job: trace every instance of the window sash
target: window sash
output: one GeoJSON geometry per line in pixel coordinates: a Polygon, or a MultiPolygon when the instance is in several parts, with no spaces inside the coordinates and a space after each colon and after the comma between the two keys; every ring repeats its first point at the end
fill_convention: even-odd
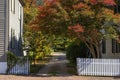
{"type": "Polygon", "coordinates": [[[11,0],[11,13],[12,11],[15,15],[15,0],[11,0]]]}
{"type": "Polygon", "coordinates": [[[114,8],[114,13],[120,13],[120,5],[115,5],[114,8]]]}
{"type": "Polygon", "coordinates": [[[22,9],[21,6],[18,6],[18,19],[21,20],[22,13],[22,9]]]}
{"type": "Polygon", "coordinates": [[[120,53],[120,42],[119,44],[116,40],[112,39],[112,53],[120,53]]]}
{"type": "Polygon", "coordinates": [[[11,48],[14,49],[15,47],[15,30],[13,29],[11,29],[11,48]]]}
{"type": "Polygon", "coordinates": [[[105,54],[106,52],[106,40],[102,40],[102,53],[105,54]]]}

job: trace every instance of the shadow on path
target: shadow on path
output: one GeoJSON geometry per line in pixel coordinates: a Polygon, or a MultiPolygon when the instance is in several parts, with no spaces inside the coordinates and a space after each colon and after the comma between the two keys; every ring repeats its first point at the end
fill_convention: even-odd
{"type": "Polygon", "coordinates": [[[67,68],[66,65],[68,62],[66,58],[66,54],[62,52],[55,52],[51,55],[53,56],[48,64],[44,65],[46,66],[41,69],[40,70],[36,76],[44,76],[42,77],[51,76],[69,76],[71,75],[67,72],[67,68]]]}

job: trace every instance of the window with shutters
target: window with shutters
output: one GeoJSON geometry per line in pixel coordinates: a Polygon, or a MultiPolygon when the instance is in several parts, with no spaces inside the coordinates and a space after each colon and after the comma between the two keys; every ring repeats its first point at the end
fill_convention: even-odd
{"type": "Polygon", "coordinates": [[[106,52],[106,40],[102,40],[102,53],[105,54],[106,52]]]}
{"type": "Polygon", "coordinates": [[[112,39],[112,53],[120,53],[120,42],[119,44],[116,40],[112,39]]]}
{"type": "Polygon", "coordinates": [[[14,49],[15,47],[15,30],[13,29],[11,29],[11,48],[14,49]]]}

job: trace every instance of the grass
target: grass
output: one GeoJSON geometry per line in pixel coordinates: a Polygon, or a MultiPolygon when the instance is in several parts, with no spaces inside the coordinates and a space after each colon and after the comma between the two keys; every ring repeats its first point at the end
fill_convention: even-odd
{"type": "Polygon", "coordinates": [[[30,69],[30,73],[33,74],[34,74],[38,73],[40,69],[44,67],[46,63],[47,64],[48,63],[52,56],[48,55],[49,56],[44,57],[46,58],[40,59],[35,60],[35,64],[33,59],[31,62],[30,69]]]}
{"type": "Polygon", "coordinates": [[[58,74],[59,70],[58,66],[59,67],[58,65],[53,65],[55,66],[51,66],[50,71],[48,73],[53,76],[56,76],[58,74]]]}
{"type": "Polygon", "coordinates": [[[56,76],[57,74],[57,72],[55,71],[50,71],[49,74],[53,76],[56,76]]]}
{"type": "Polygon", "coordinates": [[[35,74],[38,73],[41,68],[45,66],[44,65],[34,64],[36,65],[31,64],[33,65],[30,65],[30,72],[31,74],[35,74]]]}

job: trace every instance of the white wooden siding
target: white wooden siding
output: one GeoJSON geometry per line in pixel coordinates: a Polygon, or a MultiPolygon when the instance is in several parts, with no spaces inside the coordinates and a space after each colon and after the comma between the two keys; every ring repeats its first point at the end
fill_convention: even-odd
{"type": "Polygon", "coordinates": [[[9,2],[9,7],[10,9],[9,9],[9,45],[11,43],[12,40],[11,39],[12,36],[11,36],[11,29],[15,30],[15,40],[17,41],[15,42],[15,49],[12,49],[10,45],[9,50],[16,54],[16,55],[18,55],[18,56],[22,54],[22,52],[19,51],[19,49],[18,49],[18,42],[20,38],[20,34],[22,33],[20,31],[22,31],[23,28],[22,28],[23,27],[23,7],[19,1],[19,0],[15,0],[15,13],[14,13],[11,11],[11,0],[10,0],[10,2],[9,2]],[[19,19],[19,7],[21,7],[21,10],[22,12],[21,12],[22,14],[21,14],[21,22],[20,22],[20,19],[19,19]],[[20,24],[21,23],[21,25],[20,24]],[[21,27],[20,27],[21,26],[21,27]]]}
{"type": "Polygon", "coordinates": [[[0,0],[0,62],[4,62],[5,60],[5,50],[4,52],[5,48],[5,0],[0,0]]]}

